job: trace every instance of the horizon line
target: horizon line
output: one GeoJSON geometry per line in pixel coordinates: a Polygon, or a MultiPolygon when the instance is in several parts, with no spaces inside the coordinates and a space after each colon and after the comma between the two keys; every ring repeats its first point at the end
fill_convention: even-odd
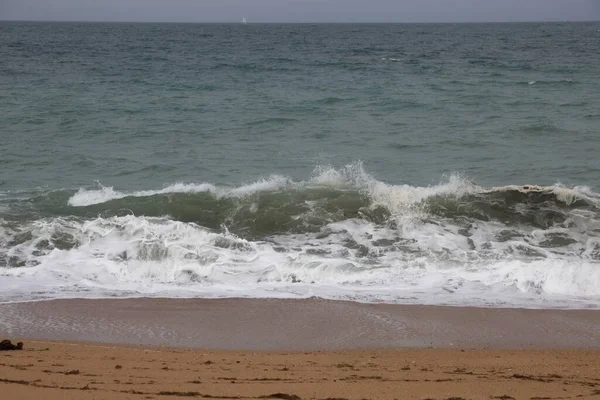
{"type": "MultiPolygon", "coordinates": [[[[248,21],[247,25],[257,24],[255,25],[284,24],[295,25],[318,24],[337,24],[341,25],[346,24],[401,24],[405,25],[428,24],[511,24],[534,23],[600,23],[600,20],[565,20],[554,19],[550,20],[528,20],[506,21],[410,21],[351,21],[347,22],[331,21],[248,21]]],[[[110,23],[117,24],[203,24],[207,25],[242,24],[242,22],[230,20],[226,21],[162,21],[158,20],[152,21],[122,21],[100,20],[51,20],[35,19],[31,20],[23,19],[0,19],[0,23],[93,23],[106,24],[110,23]]]]}

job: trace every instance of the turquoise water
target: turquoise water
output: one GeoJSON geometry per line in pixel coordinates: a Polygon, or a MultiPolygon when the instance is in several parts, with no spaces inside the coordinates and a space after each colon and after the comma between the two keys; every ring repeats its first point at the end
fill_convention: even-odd
{"type": "Polygon", "coordinates": [[[0,281],[5,289],[0,300],[114,295],[298,297],[317,296],[363,300],[455,304],[550,306],[597,306],[600,298],[600,230],[598,174],[600,170],[600,23],[536,24],[354,25],[258,25],[13,23],[0,23],[0,281]]]}

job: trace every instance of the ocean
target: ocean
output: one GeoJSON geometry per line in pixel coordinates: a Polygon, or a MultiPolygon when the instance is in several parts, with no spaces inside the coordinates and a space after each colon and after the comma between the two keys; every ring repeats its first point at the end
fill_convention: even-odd
{"type": "Polygon", "coordinates": [[[600,23],[436,24],[145,24],[0,22],[0,302],[69,298],[142,297],[184,297],[321,298],[371,302],[541,308],[600,308],[600,23]]]}

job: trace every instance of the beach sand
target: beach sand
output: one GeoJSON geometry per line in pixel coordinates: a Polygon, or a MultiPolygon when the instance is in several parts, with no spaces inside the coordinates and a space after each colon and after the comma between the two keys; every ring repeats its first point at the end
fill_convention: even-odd
{"type": "Polygon", "coordinates": [[[0,355],[0,397],[7,399],[162,399],[178,398],[253,399],[261,398],[302,399],[490,399],[539,399],[600,398],[600,350],[474,350],[442,349],[299,352],[210,351],[73,344],[54,342],[27,342],[25,351],[6,352],[0,355]]]}
{"type": "Polygon", "coordinates": [[[370,304],[317,300],[188,300],[133,299],[129,300],[64,300],[0,305],[0,337],[25,342],[25,350],[0,352],[0,399],[145,399],[198,398],[235,399],[460,399],[600,399],[600,312],[593,310],[547,310],[491,309],[370,304]]]}

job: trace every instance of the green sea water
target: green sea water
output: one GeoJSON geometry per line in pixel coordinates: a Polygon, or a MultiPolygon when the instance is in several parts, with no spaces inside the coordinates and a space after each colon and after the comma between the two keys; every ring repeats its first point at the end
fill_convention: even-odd
{"type": "Polygon", "coordinates": [[[204,25],[6,23],[0,24],[0,123],[2,170],[0,177],[1,190],[19,190],[39,187],[70,188],[93,184],[95,180],[124,189],[155,188],[174,181],[238,183],[274,173],[306,178],[318,164],[343,165],[361,159],[369,171],[387,182],[423,185],[437,183],[443,173],[459,171],[484,186],[520,183],[552,184],[560,182],[595,186],[600,166],[598,132],[600,121],[600,24],[360,25],[204,25]]]}

